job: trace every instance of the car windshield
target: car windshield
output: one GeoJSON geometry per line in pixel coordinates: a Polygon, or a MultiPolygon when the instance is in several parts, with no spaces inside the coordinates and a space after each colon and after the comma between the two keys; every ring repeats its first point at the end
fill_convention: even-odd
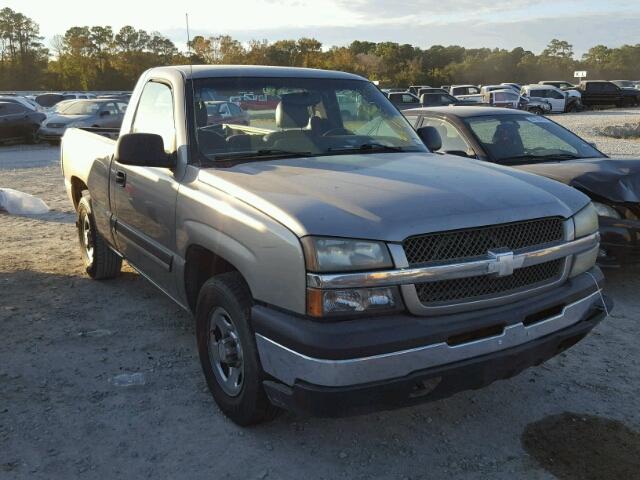
{"type": "Polygon", "coordinates": [[[194,80],[194,103],[195,139],[199,153],[207,160],[222,161],[243,161],[302,156],[306,157],[352,153],[371,153],[381,151],[428,151],[406,120],[377,87],[365,80],[340,79],[231,77],[194,80]],[[218,105],[224,105],[226,115],[221,115],[218,105]]]}
{"type": "Polygon", "coordinates": [[[522,114],[506,114],[471,117],[464,120],[478,140],[494,161],[506,165],[512,165],[580,158],[596,158],[604,156],[588,143],[559,125],[542,116],[522,114]]]}
{"type": "Polygon", "coordinates": [[[97,113],[100,109],[102,105],[100,102],[86,101],[79,100],[72,103],[68,106],[64,108],[63,113],[66,115],[91,115],[97,113]]]}

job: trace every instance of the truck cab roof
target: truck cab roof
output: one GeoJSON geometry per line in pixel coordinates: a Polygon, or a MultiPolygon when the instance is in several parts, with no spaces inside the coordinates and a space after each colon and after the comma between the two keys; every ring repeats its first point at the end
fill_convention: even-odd
{"type": "Polygon", "coordinates": [[[261,66],[241,65],[180,65],[176,66],[155,67],[151,69],[150,73],[161,73],[165,71],[180,71],[185,79],[194,79],[216,77],[255,77],[296,78],[342,79],[347,79],[369,81],[360,76],[344,72],[332,71],[318,69],[294,67],[261,66]]]}

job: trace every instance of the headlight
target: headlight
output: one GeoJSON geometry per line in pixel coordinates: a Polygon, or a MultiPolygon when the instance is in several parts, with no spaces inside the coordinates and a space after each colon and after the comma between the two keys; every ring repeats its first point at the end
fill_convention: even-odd
{"type": "Polygon", "coordinates": [[[382,242],[320,237],[306,237],[302,239],[307,270],[313,272],[340,272],[374,270],[394,267],[387,246],[382,242]]]}
{"type": "MultiPolygon", "coordinates": [[[[598,213],[596,205],[599,205],[595,203],[590,203],[573,217],[575,232],[575,238],[580,238],[595,233],[598,229],[598,213]]],[[[574,256],[571,270],[569,276],[574,277],[591,269],[596,263],[599,249],[599,245],[588,251],[578,254],[574,256]]]]}
{"type": "Polygon", "coordinates": [[[362,288],[331,290],[307,289],[307,313],[314,317],[331,317],[365,313],[376,313],[396,311],[402,308],[402,303],[397,287],[379,287],[377,288],[362,288]]]}
{"type": "Polygon", "coordinates": [[[594,205],[594,203],[589,203],[587,206],[573,216],[575,236],[575,238],[580,238],[596,232],[598,229],[598,214],[594,205]]]}
{"type": "Polygon", "coordinates": [[[601,203],[597,202],[593,202],[593,206],[594,206],[597,212],[598,216],[609,217],[620,219],[622,218],[621,214],[611,206],[601,203]]]}

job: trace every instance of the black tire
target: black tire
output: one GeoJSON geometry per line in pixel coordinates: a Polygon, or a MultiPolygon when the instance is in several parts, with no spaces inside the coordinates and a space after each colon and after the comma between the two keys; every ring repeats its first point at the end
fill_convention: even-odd
{"type": "Polygon", "coordinates": [[[83,262],[87,273],[90,277],[97,280],[114,278],[119,275],[122,265],[122,258],[109,248],[106,242],[99,233],[96,228],[95,219],[92,211],[90,194],[86,191],[84,191],[77,210],[77,223],[76,223],[83,262]]]}
{"type": "Polygon", "coordinates": [[[196,310],[196,332],[200,361],[209,389],[222,412],[238,425],[247,426],[271,420],[278,414],[279,409],[271,404],[264,390],[262,383],[265,378],[260,362],[253,331],[250,325],[250,314],[252,301],[249,289],[240,274],[233,272],[215,276],[204,283],[199,293],[196,310]],[[215,332],[212,325],[216,312],[224,312],[233,325],[235,335],[240,346],[241,359],[242,382],[236,393],[230,394],[224,390],[229,388],[214,374],[214,361],[210,356],[210,346],[215,345],[215,332]]]}
{"type": "Polygon", "coordinates": [[[544,113],[543,109],[538,107],[534,107],[529,111],[537,115],[543,115],[544,113]]]}

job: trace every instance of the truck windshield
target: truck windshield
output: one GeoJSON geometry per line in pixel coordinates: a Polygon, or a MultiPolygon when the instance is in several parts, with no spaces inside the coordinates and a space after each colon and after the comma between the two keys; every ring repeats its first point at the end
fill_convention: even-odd
{"type": "Polygon", "coordinates": [[[507,165],[512,165],[554,161],[581,158],[592,158],[605,157],[600,152],[579,137],[557,124],[542,116],[522,114],[508,114],[471,117],[464,120],[478,140],[495,162],[507,165]]]}
{"type": "Polygon", "coordinates": [[[408,122],[378,89],[371,82],[348,79],[280,78],[232,77],[224,78],[198,79],[194,81],[193,116],[195,127],[195,140],[199,153],[207,159],[216,161],[270,159],[281,157],[307,157],[356,153],[428,151],[408,122]]]}

